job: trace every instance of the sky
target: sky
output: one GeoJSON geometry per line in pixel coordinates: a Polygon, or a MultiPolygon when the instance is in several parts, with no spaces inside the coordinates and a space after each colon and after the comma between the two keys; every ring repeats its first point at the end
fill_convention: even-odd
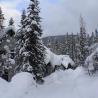
{"type": "MultiPolygon", "coordinates": [[[[38,0],[40,1],[40,5],[41,11],[40,15],[42,18],[42,23],[41,21],[43,32],[43,36],[47,36],[62,35],[68,33],[66,32],[72,33],[72,32],[76,34],[79,30],[80,23],[79,22],[80,15],[82,15],[86,24],[86,29],[87,33],[91,33],[93,31],[97,28],[98,28],[98,11],[97,13],[98,5],[98,0],[38,0]]],[[[30,0],[0,0],[0,6],[1,6],[6,19],[5,23],[7,26],[8,20],[11,18],[9,17],[13,17],[15,21],[16,25],[16,27],[18,27],[22,10],[27,8],[28,5],[30,0]]]]}

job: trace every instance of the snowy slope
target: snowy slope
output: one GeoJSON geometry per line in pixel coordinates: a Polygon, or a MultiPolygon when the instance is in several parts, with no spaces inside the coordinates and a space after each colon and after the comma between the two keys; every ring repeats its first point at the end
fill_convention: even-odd
{"type": "Polygon", "coordinates": [[[63,71],[58,71],[46,78],[45,77],[45,81],[46,81],[44,85],[37,85],[32,78],[32,75],[28,73],[21,73],[17,75],[12,79],[11,83],[8,83],[1,79],[0,80],[0,98],[98,98],[98,75],[97,75],[90,77],[87,73],[83,68],[80,67],[75,70],[74,71],[70,69],[71,70],[63,71]],[[7,89],[4,89],[5,88],[7,89]]]}

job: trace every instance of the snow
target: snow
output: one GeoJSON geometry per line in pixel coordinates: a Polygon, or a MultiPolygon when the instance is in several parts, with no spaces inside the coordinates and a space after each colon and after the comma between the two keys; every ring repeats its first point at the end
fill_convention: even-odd
{"type": "Polygon", "coordinates": [[[9,30],[13,30],[15,33],[16,31],[14,26],[9,26],[5,29],[5,33],[9,31],[9,30]]]}
{"type": "Polygon", "coordinates": [[[36,7],[34,10],[35,12],[39,12],[39,11],[36,7]]]}
{"type": "Polygon", "coordinates": [[[96,48],[95,51],[94,51],[87,57],[85,61],[85,65],[88,69],[89,70],[94,70],[94,66],[95,60],[94,62],[94,57],[98,52],[98,48],[96,48]]]}
{"type": "Polygon", "coordinates": [[[27,27],[26,31],[27,29],[27,32],[29,32],[33,29],[27,27]]]}
{"type": "Polygon", "coordinates": [[[68,64],[72,64],[70,65],[75,66],[75,64],[71,58],[67,55],[57,55],[52,52],[46,47],[45,46],[46,51],[46,55],[45,60],[46,64],[48,64],[50,62],[53,67],[55,67],[55,65],[62,65],[66,67],[64,68],[68,68],[68,64]]]}
{"type": "Polygon", "coordinates": [[[87,73],[82,67],[78,67],[76,70],[72,70],[70,69],[66,71],[57,71],[49,76],[45,78],[45,83],[43,85],[39,85],[35,83],[31,74],[27,73],[20,73],[13,77],[12,81],[9,83],[1,79],[0,80],[0,98],[98,98],[98,74],[97,74],[94,76],[90,77],[87,73]]]}
{"type": "Polygon", "coordinates": [[[10,64],[15,65],[15,60],[10,58],[8,60],[10,64]]]}
{"type": "Polygon", "coordinates": [[[91,52],[95,51],[98,46],[98,43],[96,43],[92,44],[89,48],[89,49],[91,52]]]}
{"type": "Polygon", "coordinates": [[[6,44],[4,47],[4,49],[9,53],[10,52],[9,48],[6,44]]]}
{"type": "Polygon", "coordinates": [[[7,42],[10,43],[10,40],[7,39],[7,42]]]}
{"type": "Polygon", "coordinates": [[[28,73],[20,73],[18,74],[12,78],[12,80],[8,85],[8,90],[7,88],[8,91],[3,93],[5,94],[1,97],[4,98],[23,98],[21,97],[25,95],[23,94],[26,94],[28,89],[32,86],[30,85],[35,85],[33,79],[32,75],[28,73]]]}
{"type": "Polygon", "coordinates": [[[22,53],[25,49],[26,48],[22,47],[19,52],[19,54],[23,54],[22,53]]]}
{"type": "Polygon", "coordinates": [[[31,24],[35,24],[36,25],[38,23],[34,20],[33,19],[31,24]]]}

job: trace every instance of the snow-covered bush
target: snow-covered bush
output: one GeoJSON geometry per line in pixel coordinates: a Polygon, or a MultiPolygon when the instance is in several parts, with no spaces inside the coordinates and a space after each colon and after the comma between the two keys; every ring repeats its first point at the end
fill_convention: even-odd
{"type": "Polygon", "coordinates": [[[70,67],[71,68],[75,68],[76,67],[74,61],[68,56],[70,55],[57,55],[52,52],[46,47],[45,46],[46,52],[45,61],[46,65],[49,65],[53,67],[53,69],[57,68],[64,69],[62,70],[67,69],[70,67]]]}
{"type": "Polygon", "coordinates": [[[88,70],[90,72],[96,72],[97,69],[98,71],[98,48],[96,48],[95,51],[90,54],[87,58],[85,62],[85,66],[88,70]]]}

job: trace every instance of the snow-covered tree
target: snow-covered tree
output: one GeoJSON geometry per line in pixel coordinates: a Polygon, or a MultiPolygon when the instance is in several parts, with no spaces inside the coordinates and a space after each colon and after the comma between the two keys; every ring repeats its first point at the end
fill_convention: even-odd
{"type": "Polygon", "coordinates": [[[90,39],[90,41],[89,39],[90,45],[91,45],[95,43],[95,35],[93,31],[90,39]]]}
{"type": "Polygon", "coordinates": [[[96,28],[95,31],[95,42],[98,43],[98,32],[96,28]]]}
{"type": "Polygon", "coordinates": [[[80,16],[80,62],[83,66],[85,60],[87,56],[87,38],[86,31],[85,24],[84,20],[82,16],[80,16]]]}
{"type": "Polygon", "coordinates": [[[12,17],[11,17],[9,21],[9,26],[12,26],[14,23],[14,21],[12,17]]]}
{"type": "Polygon", "coordinates": [[[22,67],[21,64],[22,66],[22,61],[23,55],[20,54],[20,52],[23,48],[24,42],[24,36],[26,31],[25,26],[26,16],[26,12],[24,9],[22,12],[21,19],[18,32],[17,32],[16,36],[17,42],[16,40],[16,45],[15,50],[16,48],[16,54],[15,58],[16,64],[17,65],[15,69],[15,72],[19,72],[21,67],[22,67]]]}
{"type": "Polygon", "coordinates": [[[68,32],[67,31],[66,40],[67,40],[66,45],[67,49],[66,50],[68,51],[65,53],[69,55],[70,53],[70,40],[68,32]]]}
{"type": "Polygon", "coordinates": [[[40,10],[38,6],[39,4],[40,3],[36,0],[29,0],[31,1],[28,8],[27,13],[27,17],[25,23],[25,27],[26,25],[25,29],[27,30],[25,33],[24,40],[25,38],[24,45],[20,50],[24,50],[19,52],[21,53],[21,55],[25,56],[23,57],[22,66],[22,71],[27,71],[33,73],[38,80],[39,75],[40,76],[43,77],[44,75],[45,69],[44,65],[45,67],[44,58],[44,47],[41,39],[42,31],[40,23],[41,21],[39,15],[40,10]]]}
{"type": "Polygon", "coordinates": [[[75,58],[75,39],[73,33],[71,35],[71,40],[70,38],[71,42],[71,57],[73,61],[75,58]]]}
{"type": "Polygon", "coordinates": [[[6,28],[4,32],[6,33],[2,36],[1,40],[2,38],[2,43],[1,44],[3,51],[5,51],[5,53],[3,53],[1,57],[2,57],[2,64],[3,70],[2,68],[3,72],[2,76],[3,75],[2,77],[4,78],[5,74],[7,77],[5,79],[9,80],[12,78],[8,78],[12,76],[11,75],[13,76],[14,74],[13,70],[15,69],[13,68],[15,64],[14,55],[15,57],[15,50],[14,52],[15,45],[15,41],[16,43],[14,35],[15,35],[14,21],[11,21],[14,19],[11,18],[9,22],[9,24],[7,28],[6,28]],[[11,72],[11,74],[8,74],[9,73],[11,72]],[[7,71],[7,75],[6,74],[7,71]]]}
{"type": "MultiPolygon", "coordinates": [[[[3,42],[2,43],[3,39],[2,36],[4,33],[4,24],[3,26],[4,22],[4,15],[0,6],[0,69],[2,69],[2,67],[4,64],[4,60],[3,56],[6,52],[3,48],[2,44],[3,42]]],[[[0,71],[0,77],[1,75],[3,71],[3,69],[1,73],[0,71]]]]}
{"type": "Polygon", "coordinates": [[[0,6],[0,31],[4,28],[3,23],[4,25],[4,15],[0,6]]]}

